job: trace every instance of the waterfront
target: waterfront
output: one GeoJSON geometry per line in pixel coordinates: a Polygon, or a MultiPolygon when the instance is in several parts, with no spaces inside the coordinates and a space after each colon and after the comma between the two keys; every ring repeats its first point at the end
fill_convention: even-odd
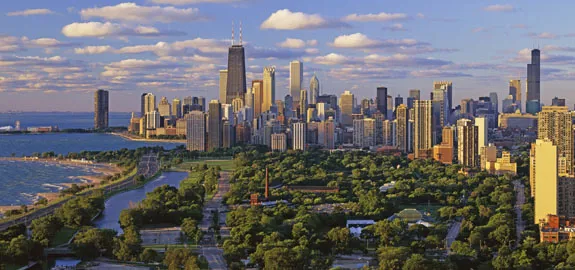
{"type": "MultiPolygon", "coordinates": [[[[14,126],[16,121],[20,121],[21,126],[22,128],[43,126],[57,126],[61,129],[89,129],[94,127],[94,112],[20,112],[18,113],[0,113],[0,127],[5,126],[14,126]]],[[[109,127],[128,126],[131,115],[130,113],[118,112],[109,112],[109,127]]]]}
{"type": "Polygon", "coordinates": [[[50,192],[56,192],[63,187],[62,183],[82,183],[80,176],[97,175],[98,173],[93,171],[90,166],[76,166],[48,163],[0,160],[0,205],[28,205],[32,203],[37,193],[50,192]]]}
{"type": "Polygon", "coordinates": [[[99,218],[94,221],[94,225],[99,228],[113,229],[121,233],[121,229],[118,222],[121,211],[138,203],[145,198],[146,194],[154,190],[155,188],[166,184],[172,186],[179,187],[179,183],[187,177],[188,173],[186,172],[163,172],[158,178],[146,183],[143,187],[114,195],[105,202],[105,209],[99,218]]]}
{"type": "MultiPolygon", "coordinates": [[[[48,133],[46,134],[22,134],[0,135],[0,156],[8,157],[13,154],[18,157],[25,155],[32,155],[32,153],[39,153],[53,151],[57,154],[66,154],[72,152],[118,150],[123,148],[134,149],[149,146],[161,146],[168,150],[184,144],[180,143],[160,142],[132,141],[115,135],[99,133],[48,133]]],[[[0,176],[0,183],[2,183],[2,176],[0,176]]]]}

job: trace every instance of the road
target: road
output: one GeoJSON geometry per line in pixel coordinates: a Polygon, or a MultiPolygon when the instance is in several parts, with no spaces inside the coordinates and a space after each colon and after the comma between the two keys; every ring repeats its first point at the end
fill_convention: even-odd
{"type": "MultiPolygon", "coordinates": [[[[223,250],[217,246],[217,241],[213,231],[209,231],[209,227],[211,226],[214,212],[215,213],[225,212],[227,210],[226,206],[222,204],[223,199],[223,195],[229,191],[229,184],[230,172],[220,172],[220,178],[218,184],[218,190],[211,200],[205,202],[203,212],[203,218],[200,226],[204,234],[201,244],[200,250],[202,255],[205,257],[208,262],[210,269],[227,269],[225,261],[223,257],[223,250]]],[[[229,230],[225,225],[220,228],[220,235],[229,235],[229,230]]],[[[220,214],[220,225],[222,219],[220,214]]]]}
{"type": "MultiPolygon", "coordinates": [[[[446,238],[446,253],[448,256],[450,252],[450,248],[452,244],[457,238],[460,232],[461,227],[462,223],[465,219],[462,217],[456,217],[454,223],[452,223],[448,230],[448,232],[446,238]]],[[[465,195],[462,195],[462,206],[466,206],[469,196],[469,194],[465,195]]]]}
{"type": "MultiPolygon", "coordinates": [[[[14,220],[8,221],[0,224],[0,232],[5,230],[11,226],[22,224],[29,226],[33,220],[52,214],[62,205],[75,196],[72,196],[60,202],[53,204],[30,213],[30,214],[23,216],[14,220]]],[[[147,178],[152,176],[157,173],[159,169],[158,154],[154,153],[143,156],[139,163],[136,175],[143,175],[147,178]]],[[[119,190],[126,189],[136,184],[135,181],[135,175],[122,181],[111,184],[104,189],[105,194],[119,190]]],[[[92,194],[93,190],[79,194],[76,196],[88,196],[92,194]]]]}
{"type": "Polygon", "coordinates": [[[524,222],[522,218],[522,207],[525,203],[525,186],[519,181],[521,180],[515,180],[514,182],[513,180],[514,189],[516,193],[516,202],[514,208],[516,215],[517,220],[516,221],[516,238],[515,247],[521,243],[521,235],[524,230],[525,226],[524,222]]]}

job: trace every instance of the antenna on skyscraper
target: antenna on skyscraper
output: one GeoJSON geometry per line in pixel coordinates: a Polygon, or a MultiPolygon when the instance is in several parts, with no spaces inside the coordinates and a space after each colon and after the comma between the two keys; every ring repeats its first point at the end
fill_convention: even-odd
{"type": "Polygon", "coordinates": [[[239,41],[239,45],[242,45],[242,23],[240,20],[240,26],[239,30],[240,32],[239,41]]]}
{"type": "Polygon", "coordinates": [[[232,35],[231,39],[232,39],[231,43],[233,46],[235,41],[234,34],[234,23],[232,20],[232,35]]]}

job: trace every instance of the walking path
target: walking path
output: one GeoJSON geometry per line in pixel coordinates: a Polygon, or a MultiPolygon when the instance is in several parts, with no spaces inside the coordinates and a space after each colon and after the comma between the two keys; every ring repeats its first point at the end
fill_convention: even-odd
{"type": "Polygon", "coordinates": [[[516,193],[516,202],[514,208],[516,215],[517,220],[516,221],[516,240],[515,247],[516,247],[520,244],[522,232],[524,231],[525,226],[524,222],[522,218],[522,207],[525,203],[525,186],[519,181],[521,180],[515,180],[514,182],[513,180],[514,189],[516,193]]]}

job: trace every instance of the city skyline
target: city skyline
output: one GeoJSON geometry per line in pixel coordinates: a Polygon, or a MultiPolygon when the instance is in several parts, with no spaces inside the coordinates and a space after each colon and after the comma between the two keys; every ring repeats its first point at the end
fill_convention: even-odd
{"type": "MultiPolygon", "coordinates": [[[[561,0],[562,10],[519,1],[454,4],[442,0],[431,7],[414,2],[409,4],[366,1],[356,5],[342,1],[320,8],[315,4],[303,2],[285,3],[258,1],[184,1],[156,0],[131,3],[106,0],[78,5],[71,1],[59,1],[48,6],[40,1],[0,3],[5,12],[0,19],[6,25],[27,25],[5,29],[0,39],[0,96],[0,111],[16,110],[33,111],[87,111],[88,96],[96,89],[110,90],[110,111],[139,111],[136,99],[143,92],[152,92],[170,99],[188,96],[205,96],[208,101],[218,97],[219,71],[227,68],[227,54],[231,41],[231,24],[235,21],[235,40],[239,41],[239,25],[241,20],[245,47],[247,86],[253,79],[261,79],[264,66],[276,66],[276,99],[283,99],[289,88],[289,63],[295,59],[303,62],[303,88],[307,89],[314,72],[322,83],[322,93],[341,94],[345,90],[351,90],[359,99],[375,97],[373,88],[387,86],[391,95],[406,97],[409,89],[421,89],[425,97],[432,91],[432,81],[445,80],[453,81],[453,104],[466,97],[477,98],[478,91],[497,92],[501,100],[508,95],[508,80],[515,79],[526,80],[531,48],[541,47],[541,102],[548,106],[554,96],[565,97],[570,105],[575,99],[568,91],[573,76],[569,42],[574,35],[562,25],[569,16],[562,16],[574,3],[561,0]],[[39,104],[29,103],[30,98],[39,98],[44,101],[39,104]],[[444,38],[457,32],[458,38],[444,38]],[[451,16],[437,17],[438,11],[451,16]],[[171,3],[193,3],[195,4],[171,5],[171,3]],[[300,18],[295,24],[289,18],[300,18]],[[438,29],[446,35],[436,35],[438,29]]],[[[524,97],[527,87],[522,87],[524,97]]]]}

